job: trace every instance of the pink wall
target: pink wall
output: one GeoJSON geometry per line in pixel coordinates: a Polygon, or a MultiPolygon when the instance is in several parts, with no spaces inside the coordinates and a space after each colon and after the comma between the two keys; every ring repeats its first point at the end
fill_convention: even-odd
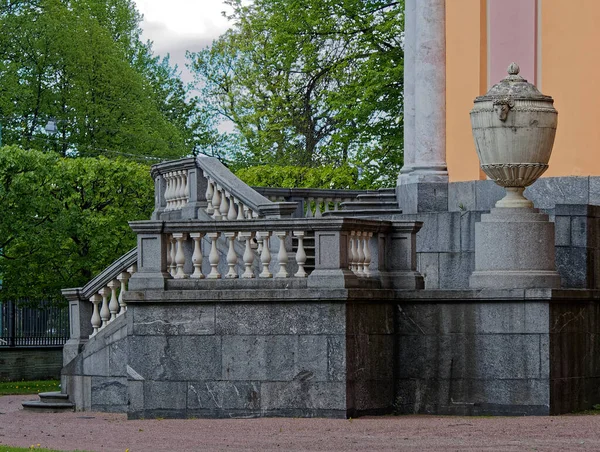
{"type": "Polygon", "coordinates": [[[521,75],[532,83],[537,83],[536,72],[537,61],[536,57],[537,35],[537,0],[488,0],[489,37],[489,86],[497,83],[507,75],[506,69],[512,61],[516,62],[521,68],[521,75]]]}

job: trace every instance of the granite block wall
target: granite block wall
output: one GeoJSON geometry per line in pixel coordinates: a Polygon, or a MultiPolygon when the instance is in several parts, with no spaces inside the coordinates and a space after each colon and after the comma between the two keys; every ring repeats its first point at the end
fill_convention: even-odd
{"type": "Polygon", "coordinates": [[[126,412],[128,405],[128,383],[127,364],[129,343],[127,322],[129,318],[127,313],[112,322],[100,333],[88,340],[82,352],[63,367],[61,378],[63,390],[67,392],[71,401],[75,404],[78,411],[126,412]]]}
{"type": "MultiPolygon", "coordinates": [[[[469,276],[474,269],[474,224],[480,220],[482,213],[487,213],[506,192],[491,180],[481,181],[457,182],[447,184],[447,203],[439,202],[441,195],[437,195],[435,206],[423,200],[421,205],[400,206],[407,214],[398,215],[397,219],[404,219],[424,221],[423,227],[417,235],[417,269],[424,275],[425,289],[468,289],[469,276]]],[[[555,222],[556,240],[556,262],[563,288],[578,288],[595,289],[600,288],[600,201],[600,177],[560,177],[556,178],[541,178],[525,191],[525,195],[534,202],[535,206],[550,215],[550,220],[555,222]]],[[[416,190],[416,183],[414,187],[400,185],[397,189],[399,200],[403,199],[403,190],[416,190]]],[[[419,192],[427,193],[434,189],[440,193],[440,184],[434,184],[429,191],[424,183],[419,192]]]]}
{"type": "Polygon", "coordinates": [[[396,313],[396,357],[398,370],[396,377],[395,408],[398,413],[473,415],[483,414],[502,415],[541,415],[550,413],[550,369],[548,319],[548,305],[544,303],[519,301],[511,302],[476,302],[405,303],[398,305],[396,313]]]}
{"type": "Polygon", "coordinates": [[[129,418],[170,417],[174,418],[203,417],[301,416],[346,417],[346,358],[345,342],[346,316],[344,303],[331,302],[291,303],[198,303],[140,304],[130,305],[128,313],[131,317],[131,335],[129,345],[129,418]]]}
{"type": "Polygon", "coordinates": [[[552,303],[550,314],[550,337],[549,350],[551,358],[550,366],[551,380],[550,394],[551,406],[551,414],[559,414],[590,409],[600,402],[600,307],[597,302],[552,303]]]}

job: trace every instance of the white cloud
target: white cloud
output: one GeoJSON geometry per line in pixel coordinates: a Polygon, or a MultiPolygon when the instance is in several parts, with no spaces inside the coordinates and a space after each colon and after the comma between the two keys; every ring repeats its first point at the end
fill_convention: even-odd
{"type": "Polygon", "coordinates": [[[144,17],[142,24],[144,40],[148,39],[154,42],[153,48],[156,54],[163,56],[170,54],[172,63],[178,65],[183,74],[183,78],[188,81],[192,78],[185,68],[185,50],[198,51],[211,44],[213,40],[226,31],[230,25],[226,18],[222,17],[222,11],[226,10],[226,5],[220,0],[134,0],[139,11],[144,17]]]}

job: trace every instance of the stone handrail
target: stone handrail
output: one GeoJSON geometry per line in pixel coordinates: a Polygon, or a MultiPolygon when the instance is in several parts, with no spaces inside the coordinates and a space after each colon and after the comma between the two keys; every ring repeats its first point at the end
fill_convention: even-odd
{"type": "Polygon", "coordinates": [[[324,212],[331,210],[336,211],[340,209],[340,204],[345,202],[355,201],[359,195],[369,193],[369,190],[352,190],[330,189],[289,188],[252,187],[259,193],[274,202],[282,201],[298,203],[298,207],[293,217],[320,218],[324,212]]]}
{"type": "Polygon", "coordinates": [[[231,221],[131,221],[130,226],[138,235],[138,271],[130,282],[130,290],[168,290],[167,280],[182,280],[180,281],[258,279],[268,286],[268,281],[280,278],[307,278],[308,286],[328,288],[361,287],[366,280],[371,281],[366,287],[401,288],[419,288],[422,280],[416,271],[416,234],[422,223],[355,219],[351,218],[303,219],[286,219],[262,219],[231,221]],[[315,266],[310,275],[306,268],[306,251],[302,240],[309,234],[314,237],[315,266]],[[292,237],[298,241],[293,252],[292,237]]]}
{"type": "Polygon", "coordinates": [[[70,302],[71,339],[79,339],[95,335],[118,317],[126,312],[127,306],[123,298],[128,289],[128,282],[132,275],[136,273],[138,256],[137,248],[134,248],[113,263],[83,287],[74,289],[65,289],[61,292],[70,302]]]}
{"type": "Polygon", "coordinates": [[[216,220],[242,220],[256,218],[279,218],[289,216],[296,210],[297,204],[290,202],[272,202],[241,181],[222,164],[218,159],[200,154],[197,158],[189,158],[153,165],[151,172],[155,185],[155,209],[151,219],[158,220],[199,219],[212,218],[216,220]]]}

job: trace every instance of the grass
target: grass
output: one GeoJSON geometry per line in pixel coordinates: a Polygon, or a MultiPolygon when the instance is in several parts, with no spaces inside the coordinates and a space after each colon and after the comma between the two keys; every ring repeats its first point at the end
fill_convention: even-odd
{"type": "MultiPolygon", "coordinates": [[[[0,395],[11,395],[36,394],[42,392],[60,391],[60,380],[38,380],[36,381],[4,382],[0,382],[0,395]]],[[[2,445],[0,452],[5,452],[2,445]]]]}

